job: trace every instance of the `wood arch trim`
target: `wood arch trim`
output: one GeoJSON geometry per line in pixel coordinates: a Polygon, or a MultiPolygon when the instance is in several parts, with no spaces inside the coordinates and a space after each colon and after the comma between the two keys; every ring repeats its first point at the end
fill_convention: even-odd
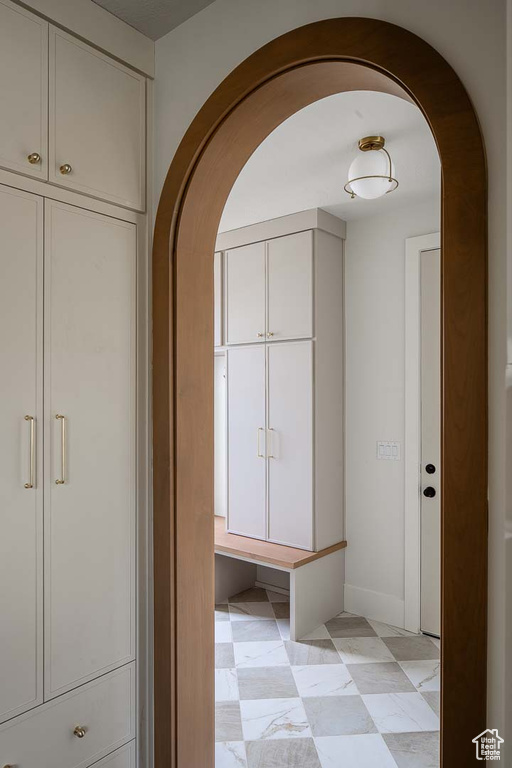
{"type": "Polygon", "coordinates": [[[279,123],[314,100],[345,90],[375,90],[395,94],[418,104],[430,126],[440,154],[442,173],[442,656],[441,764],[446,768],[477,764],[471,739],[486,727],[487,497],[487,187],[484,149],[476,115],[464,87],[449,64],[426,42],[400,27],[376,19],[338,18],[303,26],[270,42],[238,66],[212,94],[189,127],[170,166],[158,207],[153,254],[153,441],[154,456],[155,768],[213,768],[213,396],[213,251],[220,215],[234,180],[252,152],[279,123]]]}

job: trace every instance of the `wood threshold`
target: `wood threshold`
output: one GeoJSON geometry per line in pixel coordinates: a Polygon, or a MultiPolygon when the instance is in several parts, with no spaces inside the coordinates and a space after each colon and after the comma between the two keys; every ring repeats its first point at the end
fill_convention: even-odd
{"type": "Polygon", "coordinates": [[[318,552],[313,552],[230,533],[226,531],[225,517],[215,516],[215,552],[252,559],[272,565],[291,570],[296,569],[346,547],[347,541],[341,541],[318,552]]]}

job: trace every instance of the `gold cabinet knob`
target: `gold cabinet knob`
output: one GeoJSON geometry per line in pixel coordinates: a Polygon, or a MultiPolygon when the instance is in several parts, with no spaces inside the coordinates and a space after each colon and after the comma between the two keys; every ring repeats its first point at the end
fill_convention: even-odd
{"type": "Polygon", "coordinates": [[[268,332],[267,334],[267,338],[268,336],[269,338],[274,336],[274,332],[268,332]]]}
{"type": "Polygon", "coordinates": [[[74,728],[73,733],[76,737],[81,739],[82,738],[86,735],[87,729],[82,726],[78,725],[74,728]]]}
{"type": "Polygon", "coordinates": [[[260,338],[264,337],[264,333],[259,332],[258,334],[257,332],[257,337],[260,338]]]}
{"type": "Polygon", "coordinates": [[[40,163],[41,161],[41,157],[39,153],[35,152],[28,155],[27,159],[29,163],[35,165],[40,163]]]}
{"type": "Polygon", "coordinates": [[[72,172],[72,168],[71,165],[67,164],[62,164],[64,165],[61,165],[59,170],[62,175],[68,175],[72,172]]]}

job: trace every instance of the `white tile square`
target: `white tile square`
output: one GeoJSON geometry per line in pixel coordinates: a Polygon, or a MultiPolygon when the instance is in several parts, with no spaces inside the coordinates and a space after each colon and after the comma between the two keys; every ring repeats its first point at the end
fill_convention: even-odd
{"type": "Polygon", "coordinates": [[[244,742],[217,742],[215,745],[215,768],[246,768],[247,764],[245,746],[244,742]]]}
{"type": "Polygon", "coordinates": [[[252,667],[284,666],[289,666],[289,660],[284,645],[282,641],[262,641],[258,642],[246,642],[234,643],[235,662],[236,666],[245,668],[252,667]]]}
{"type": "Polygon", "coordinates": [[[266,620],[264,619],[273,620],[275,618],[272,606],[270,602],[258,602],[250,602],[230,604],[230,619],[232,622],[243,621],[248,621],[257,619],[266,620]]]}
{"type": "Polygon", "coordinates": [[[299,693],[301,697],[337,696],[344,695],[358,695],[358,691],[354,682],[348,670],[345,665],[328,665],[318,665],[298,666],[292,667],[292,671],[299,693]]]}
{"type": "Polygon", "coordinates": [[[277,623],[282,640],[290,640],[290,619],[277,619],[277,623]]]}
{"type": "Polygon", "coordinates": [[[299,698],[284,698],[280,699],[264,699],[244,701],[240,701],[244,741],[266,739],[304,738],[311,737],[311,732],[304,707],[299,698]]]}
{"type": "Polygon", "coordinates": [[[426,731],[439,731],[439,719],[427,703],[419,693],[394,693],[390,694],[370,694],[361,696],[380,733],[396,733],[426,731]]]}
{"type": "Polygon", "coordinates": [[[300,640],[307,640],[328,639],[332,639],[325,625],[321,625],[321,626],[317,628],[303,637],[300,638],[300,640]]]}
{"type": "Polygon", "coordinates": [[[215,699],[217,702],[238,700],[239,696],[238,687],[238,683],[236,669],[231,669],[215,669],[215,699]]]}
{"type": "Polygon", "coordinates": [[[439,660],[424,660],[420,661],[407,661],[399,662],[403,670],[411,681],[420,692],[427,691],[439,691],[441,686],[440,674],[441,664],[439,660]]]}
{"type": "Polygon", "coordinates": [[[396,768],[396,764],[380,734],[361,734],[355,735],[324,737],[318,737],[314,739],[322,768],[361,768],[396,768]]]}
{"type": "Polygon", "coordinates": [[[215,643],[232,642],[232,635],[231,624],[228,620],[223,622],[215,622],[215,643]]]}
{"type": "Polygon", "coordinates": [[[394,656],[382,640],[378,637],[365,637],[361,638],[334,638],[333,642],[339,653],[342,660],[345,664],[368,663],[388,661],[395,661],[394,656]]]}

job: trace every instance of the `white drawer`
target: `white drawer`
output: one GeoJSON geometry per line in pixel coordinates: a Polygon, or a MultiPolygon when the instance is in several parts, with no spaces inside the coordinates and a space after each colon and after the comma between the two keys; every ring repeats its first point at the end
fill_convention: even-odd
{"type": "Polygon", "coordinates": [[[0,766],[11,766],[15,768],[85,768],[135,737],[136,708],[135,695],[135,664],[130,664],[81,687],[5,724],[0,727],[0,766]],[[74,732],[77,727],[85,728],[85,735],[80,739],[74,732]]]}
{"type": "Polygon", "coordinates": [[[134,740],[112,753],[95,764],[92,768],[135,768],[136,764],[136,741],[134,740]]]}

